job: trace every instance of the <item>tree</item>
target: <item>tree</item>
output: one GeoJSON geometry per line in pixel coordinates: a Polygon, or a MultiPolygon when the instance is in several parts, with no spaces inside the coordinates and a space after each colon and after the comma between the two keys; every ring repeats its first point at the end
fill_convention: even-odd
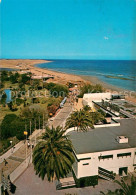
{"type": "Polygon", "coordinates": [[[131,178],[131,182],[130,185],[125,182],[123,178],[121,181],[121,182],[116,180],[115,183],[116,181],[117,185],[118,183],[121,188],[120,193],[122,195],[136,195],[136,176],[135,178],[132,174],[131,178]]]}
{"type": "Polygon", "coordinates": [[[7,97],[6,93],[4,92],[1,97],[0,102],[2,104],[5,106],[7,97]]]}
{"type": "Polygon", "coordinates": [[[1,74],[1,80],[2,84],[4,81],[8,81],[9,79],[8,75],[8,71],[2,71],[1,74]]]}
{"type": "MultiPolygon", "coordinates": [[[[24,135],[23,133],[25,129],[25,124],[26,124],[28,129],[27,130],[29,135],[30,133],[30,128],[29,124],[30,126],[30,121],[19,117],[14,114],[9,114],[5,116],[2,122],[1,126],[1,130],[0,135],[1,133],[1,139],[7,139],[7,138],[16,136],[17,138],[17,139],[21,140],[24,139],[24,135]]],[[[32,127],[32,131],[34,128],[34,124],[32,127]]]]}
{"type": "Polygon", "coordinates": [[[63,85],[57,84],[52,88],[50,89],[51,95],[55,97],[60,97],[58,96],[64,97],[68,95],[68,87],[63,85]]]}
{"type": "Polygon", "coordinates": [[[65,134],[65,130],[61,129],[63,128],[57,127],[56,129],[52,127],[51,129],[48,127],[47,127],[45,132],[42,137],[42,141],[37,144],[34,150],[33,155],[33,160],[34,168],[36,172],[42,179],[43,180],[45,176],[46,175],[47,175],[48,181],[52,181],[56,178],[58,181],[60,178],[64,178],[72,169],[72,165],[74,162],[74,157],[72,151],[72,146],[71,141],[67,139],[67,137],[63,134],[65,134]]]}
{"type": "Polygon", "coordinates": [[[94,85],[88,84],[86,84],[80,88],[80,93],[79,97],[82,98],[85,93],[100,93],[104,91],[104,88],[103,90],[102,85],[98,84],[94,85]]]}
{"type": "MultiPolygon", "coordinates": [[[[20,119],[22,118],[17,117],[17,119],[12,122],[11,121],[11,125],[10,128],[12,132],[12,137],[15,136],[17,136],[15,137],[19,140],[23,140],[24,138],[24,137],[25,124],[27,124],[27,128],[28,126],[28,122],[26,123],[25,120],[20,119]]],[[[29,134],[30,134],[29,129],[27,129],[28,133],[29,134]]]]}
{"type": "Polygon", "coordinates": [[[39,127],[39,125],[41,129],[43,125],[43,119],[44,117],[44,122],[46,122],[48,118],[47,110],[46,110],[39,105],[35,104],[33,104],[33,105],[25,107],[21,110],[21,114],[20,116],[27,121],[28,120],[30,121],[31,119],[32,125],[33,126],[34,126],[36,122],[36,127],[40,128],[39,127]]]}
{"type": "Polygon", "coordinates": [[[2,122],[1,127],[1,138],[4,139],[9,138],[7,137],[11,137],[15,134],[11,131],[11,123],[15,121],[17,118],[18,117],[14,114],[9,114],[5,116],[2,122]]]}
{"type": "Polygon", "coordinates": [[[26,74],[22,74],[21,77],[21,82],[24,84],[30,83],[30,76],[29,76],[26,74]]]}
{"type": "Polygon", "coordinates": [[[33,79],[33,84],[32,85],[35,90],[37,90],[39,85],[40,85],[40,80],[36,79],[34,81],[33,79]]]}
{"type": "Polygon", "coordinates": [[[77,127],[77,131],[81,130],[82,131],[87,131],[89,127],[93,128],[93,123],[92,118],[89,112],[87,112],[83,109],[81,110],[80,108],[80,111],[74,111],[68,118],[66,122],[66,128],[77,127]]]}
{"type": "Polygon", "coordinates": [[[97,124],[99,122],[103,121],[105,119],[104,115],[103,115],[99,112],[91,112],[90,115],[91,119],[93,124],[97,124]]]}
{"type": "Polygon", "coordinates": [[[87,105],[83,107],[84,111],[87,112],[91,112],[91,107],[87,105]]]}
{"type": "Polygon", "coordinates": [[[62,96],[60,97],[64,97],[68,95],[68,87],[64,85],[52,83],[46,83],[45,86],[45,88],[49,90],[52,96],[57,97],[62,96]]]}
{"type": "Polygon", "coordinates": [[[12,73],[9,78],[9,80],[13,83],[11,84],[18,83],[19,73],[15,73],[15,74],[12,73]]]}

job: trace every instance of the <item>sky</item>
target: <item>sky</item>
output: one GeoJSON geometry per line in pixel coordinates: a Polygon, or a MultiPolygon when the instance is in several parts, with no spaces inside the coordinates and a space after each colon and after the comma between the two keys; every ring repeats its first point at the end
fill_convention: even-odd
{"type": "Polygon", "coordinates": [[[0,5],[0,43],[1,47],[0,58],[6,58],[13,59],[11,58],[34,59],[118,59],[136,59],[136,0],[1,0],[0,5]]]}

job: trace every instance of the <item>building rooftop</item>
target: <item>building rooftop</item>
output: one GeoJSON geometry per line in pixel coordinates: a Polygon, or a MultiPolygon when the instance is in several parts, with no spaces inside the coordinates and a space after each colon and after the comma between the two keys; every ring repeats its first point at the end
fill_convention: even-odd
{"type": "Polygon", "coordinates": [[[69,137],[72,142],[74,149],[77,155],[78,154],[91,153],[98,152],[114,150],[130,148],[132,148],[136,147],[136,119],[122,119],[117,121],[121,122],[120,123],[120,126],[106,127],[91,129],[87,132],[82,132],[72,131],[68,133],[69,137]],[[126,136],[128,139],[128,143],[118,143],[117,140],[117,136],[126,136]]]}

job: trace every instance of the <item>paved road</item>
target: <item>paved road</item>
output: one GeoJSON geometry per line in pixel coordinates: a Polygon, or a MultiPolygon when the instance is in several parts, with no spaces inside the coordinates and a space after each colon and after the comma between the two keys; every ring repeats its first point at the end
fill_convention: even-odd
{"type": "Polygon", "coordinates": [[[73,107],[70,103],[66,102],[64,106],[58,113],[55,117],[53,121],[50,121],[50,126],[54,125],[53,126],[55,127],[60,126],[65,126],[65,123],[68,116],[69,116],[73,109],[73,107]]]}

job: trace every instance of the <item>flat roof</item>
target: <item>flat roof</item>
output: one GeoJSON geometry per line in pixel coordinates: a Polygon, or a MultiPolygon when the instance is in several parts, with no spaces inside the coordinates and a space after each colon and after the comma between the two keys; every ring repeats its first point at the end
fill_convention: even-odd
{"type": "Polygon", "coordinates": [[[136,147],[136,119],[119,119],[118,121],[120,122],[120,126],[107,127],[103,127],[94,129],[90,129],[90,130],[86,132],[82,132],[72,131],[67,134],[72,142],[76,154],[81,154],[98,152],[114,150],[123,149],[132,148],[136,147]],[[117,136],[126,136],[128,139],[128,143],[118,143],[116,140],[117,136]]]}

